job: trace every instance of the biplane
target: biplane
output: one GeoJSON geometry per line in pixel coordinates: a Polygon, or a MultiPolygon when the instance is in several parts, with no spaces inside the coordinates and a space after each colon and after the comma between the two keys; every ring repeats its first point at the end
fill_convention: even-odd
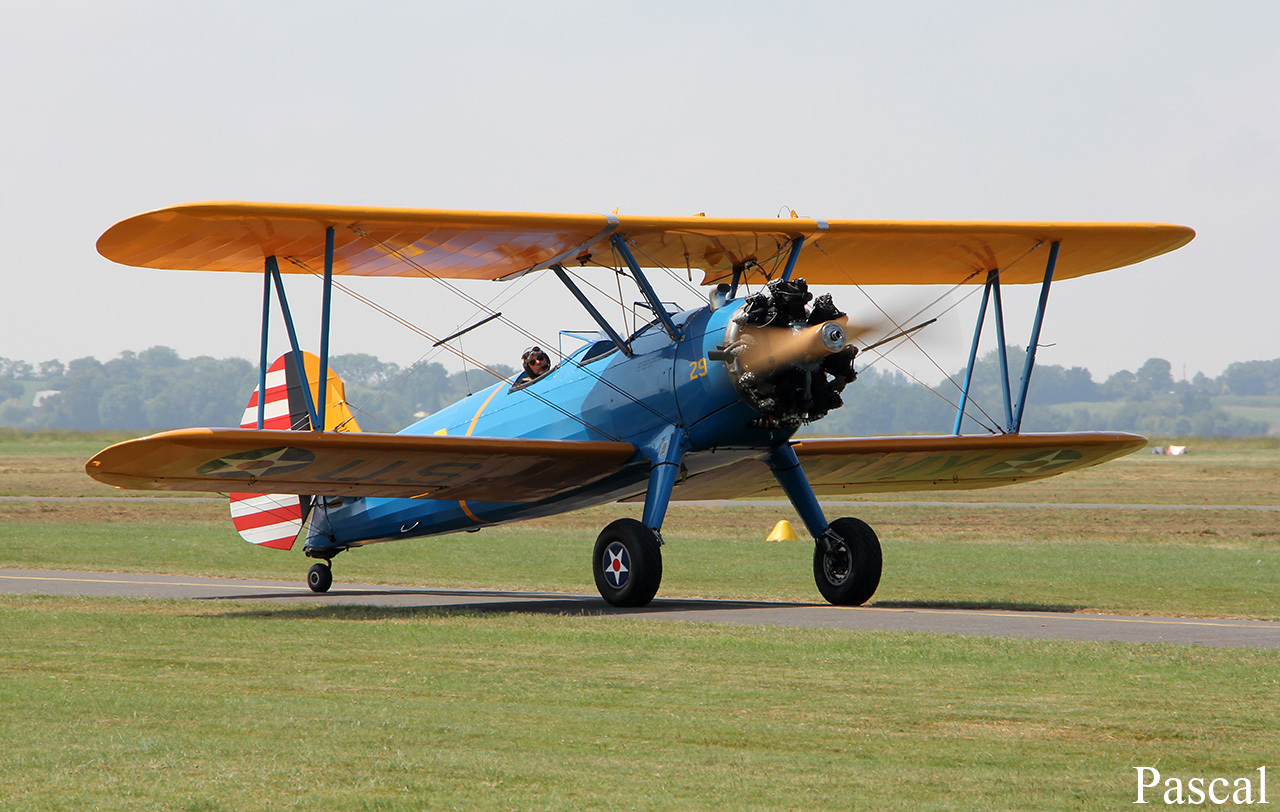
{"type": "Polygon", "coordinates": [[[300,537],[313,564],[307,582],[318,593],[330,589],[334,557],[367,544],[496,527],[500,524],[613,502],[643,502],[641,519],[619,518],[601,530],[592,554],[594,583],[609,604],[641,607],[655,598],[662,576],[663,522],[672,501],[786,496],[814,541],[813,572],[819,593],[834,605],[859,605],[871,598],[881,580],[881,546],[874,529],[855,517],[827,519],[819,497],[865,493],[988,488],[1054,476],[1114,459],[1144,446],[1146,438],[1125,432],[1020,433],[1050,283],[1129,265],[1172,251],[1194,238],[1186,226],[1150,223],[828,221],[798,216],[754,219],[515,213],[214,202],[174,206],[125,219],[105,232],[96,244],[103,257],[131,266],[261,274],[264,283],[259,380],[240,427],[173,430],[117,444],[92,457],[85,468],[94,479],[123,488],[228,492],[234,524],[248,542],[289,550],[300,537]],[[502,380],[394,433],[360,432],[338,376],[329,369],[329,321],[335,275],[507,282],[531,273],[552,273],[600,328],[544,374],[502,380]],[[861,330],[826,292],[815,298],[808,288],[853,285],[982,285],[982,297],[952,435],[794,439],[797,430],[839,407],[853,380],[861,330]],[[961,434],[971,375],[990,302],[1002,350],[1004,424],[986,434],[961,434]],[[1005,352],[1001,285],[1040,284],[1040,294],[1021,376],[1013,387],[1005,352]],[[647,322],[627,336],[604,317],[582,286],[608,272],[636,286],[647,322]],[[318,355],[302,351],[288,306],[283,276],[312,273],[323,284],[318,355]],[[684,311],[661,301],[648,277],[656,268],[701,272],[707,303],[684,311]],[[287,330],[291,350],[269,365],[268,333],[274,294],[287,330]]]}

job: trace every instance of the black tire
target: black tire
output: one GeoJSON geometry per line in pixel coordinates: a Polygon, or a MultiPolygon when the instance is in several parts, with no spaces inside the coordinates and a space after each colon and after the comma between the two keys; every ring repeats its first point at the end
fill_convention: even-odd
{"type": "Polygon", "coordinates": [[[661,548],[655,533],[636,519],[625,518],[617,520],[606,526],[599,535],[594,548],[593,571],[597,587],[604,600],[614,606],[638,607],[647,605],[657,593],[662,575],[661,548]]]}
{"type": "Polygon", "coordinates": [[[832,522],[828,528],[843,540],[833,543],[828,551],[821,540],[816,544],[814,558],[814,574],[816,585],[825,599],[834,605],[849,606],[862,605],[872,597],[878,587],[882,568],[882,554],[878,537],[870,526],[858,519],[845,517],[832,522]]]}
{"type": "Polygon", "coordinates": [[[324,593],[328,591],[332,584],[333,579],[331,569],[327,564],[321,563],[317,563],[312,566],[309,571],[307,577],[307,584],[312,591],[318,593],[324,593]]]}

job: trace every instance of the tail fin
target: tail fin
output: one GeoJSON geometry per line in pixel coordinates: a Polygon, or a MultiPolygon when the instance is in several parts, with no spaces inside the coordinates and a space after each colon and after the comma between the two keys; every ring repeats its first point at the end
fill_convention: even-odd
{"type": "MultiPolygon", "coordinates": [[[[230,510],[234,525],[242,537],[250,543],[277,549],[291,549],[303,527],[311,506],[311,497],[307,495],[230,493],[230,510]]],[[[262,429],[309,431],[312,424],[303,391],[302,379],[291,351],[278,359],[267,371],[262,429]]],[[[360,430],[345,400],[344,384],[331,369],[327,377],[324,420],[325,430],[351,432],[360,430]]],[[[309,353],[301,353],[311,395],[311,403],[318,406],[319,358],[309,353]]],[[[255,388],[242,418],[241,428],[258,429],[260,391],[255,388]]]]}

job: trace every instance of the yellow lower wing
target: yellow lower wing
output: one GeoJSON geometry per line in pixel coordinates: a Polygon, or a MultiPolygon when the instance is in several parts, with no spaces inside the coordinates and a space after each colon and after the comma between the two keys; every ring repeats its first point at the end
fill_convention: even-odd
{"type": "MultiPolygon", "coordinates": [[[[835,495],[903,491],[983,489],[1040,479],[1099,464],[1133,452],[1145,446],[1146,439],[1130,433],[1079,433],[961,436],[880,437],[803,440],[794,448],[817,495],[835,495]]],[[[782,496],[781,488],[763,461],[748,459],[692,476],[676,488],[672,499],[689,500],[782,496]]]]}
{"type": "Polygon", "coordinates": [[[636,447],[622,442],[549,440],[229,429],[188,429],[158,434],[114,445],[97,454],[86,465],[87,474],[99,481],[128,489],[370,496],[506,502],[534,502],[596,481],[614,472],[634,456],[636,447]]]}

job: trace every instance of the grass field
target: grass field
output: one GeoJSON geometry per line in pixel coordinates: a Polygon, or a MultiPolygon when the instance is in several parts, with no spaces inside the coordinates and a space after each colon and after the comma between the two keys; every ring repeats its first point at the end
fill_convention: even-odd
{"type": "MultiPolygon", "coordinates": [[[[252,604],[0,597],[4,657],[0,662],[0,810],[123,809],[915,809],[1129,809],[1136,797],[1136,766],[1157,766],[1165,776],[1244,776],[1264,765],[1280,776],[1280,652],[737,627],[588,618],[325,607],[266,608],[252,604]]],[[[1253,511],[1079,509],[876,504],[849,507],[876,527],[885,543],[885,577],[874,601],[888,605],[990,606],[1280,619],[1280,515],[1253,511]]],[[[0,565],[300,578],[308,563],[301,555],[262,550],[238,541],[220,502],[0,502],[0,565]]],[[[336,559],[338,580],[591,592],[588,552],[599,527],[635,506],[614,506],[466,535],[368,547],[336,559]]],[[[1107,466],[1039,484],[948,497],[982,501],[1279,505],[1280,443],[1204,443],[1183,459],[1140,454],[1107,466]]],[[[675,505],[668,519],[662,595],[815,600],[808,544],[761,541],[787,507],[675,505]]],[[[0,483],[6,493],[111,495],[78,470],[105,438],[0,436],[0,483]]]]}

